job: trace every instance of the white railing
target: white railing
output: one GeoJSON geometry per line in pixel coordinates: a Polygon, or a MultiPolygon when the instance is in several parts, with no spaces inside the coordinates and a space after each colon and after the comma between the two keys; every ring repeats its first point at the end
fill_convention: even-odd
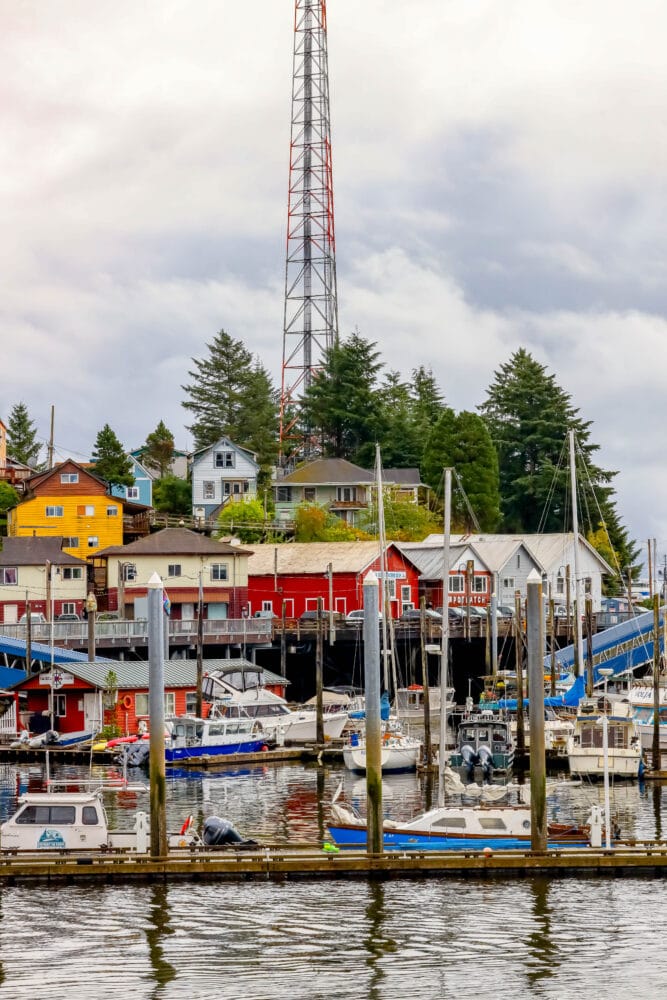
{"type": "MultiPolygon", "coordinates": [[[[268,619],[249,618],[245,619],[212,619],[203,621],[204,638],[231,637],[240,641],[245,637],[264,640],[272,638],[272,621],[268,619]]],[[[86,645],[88,638],[88,622],[55,622],[52,627],[49,623],[33,624],[31,630],[31,642],[49,645],[52,633],[55,644],[86,645]]],[[[95,622],[95,639],[120,644],[135,644],[147,639],[147,620],[113,620],[95,622]]],[[[197,621],[169,619],[169,636],[175,640],[183,637],[194,640],[197,635],[197,621]]],[[[26,642],[26,625],[0,625],[0,635],[26,642]]]]}

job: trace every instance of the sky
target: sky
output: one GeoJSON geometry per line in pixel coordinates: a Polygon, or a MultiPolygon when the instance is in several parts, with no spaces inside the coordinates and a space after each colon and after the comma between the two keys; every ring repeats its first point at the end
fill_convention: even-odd
{"type": "MultiPolygon", "coordinates": [[[[656,0],[413,0],[329,0],[327,7],[340,332],[375,341],[387,368],[407,376],[418,363],[432,369],[448,404],[459,410],[480,406],[499,366],[522,346],[553,376],[591,426],[599,466],[619,471],[615,481],[620,517],[637,543],[656,538],[659,565],[667,564],[667,468],[661,447],[667,422],[667,231],[665,225],[667,174],[667,5],[656,0]]],[[[0,416],[6,420],[14,403],[25,402],[43,440],[48,440],[52,406],[56,458],[88,459],[101,426],[108,422],[128,449],[139,446],[162,419],[182,449],[192,446],[182,403],[192,364],[222,327],[261,359],[280,385],[294,8],[293,0],[7,0],[0,4],[0,224],[2,228],[0,280],[0,416]]]]}

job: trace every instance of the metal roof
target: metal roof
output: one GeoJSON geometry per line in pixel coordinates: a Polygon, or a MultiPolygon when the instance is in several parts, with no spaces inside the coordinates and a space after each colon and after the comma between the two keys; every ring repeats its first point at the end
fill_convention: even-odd
{"type": "MultiPolygon", "coordinates": [[[[116,674],[118,690],[149,689],[149,661],[140,660],[108,661],[102,662],[73,662],[67,665],[68,672],[99,689],[105,688],[107,676],[110,670],[116,674]]],[[[164,661],[164,689],[185,688],[195,688],[197,678],[197,659],[176,659],[164,661]]],[[[203,661],[204,673],[217,669],[239,669],[241,665],[263,671],[264,683],[287,685],[287,680],[246,660],[238,659],[213,659],[203,661]]]]}
{"type": "MultiPolygon", "coordinates": [[[[415,543],[399,543],[397,546],[410,560],[417,568],[421,578],[427,580],[442,579],[444,568],[444,553],[442,545],[430,545],[426,546],[415,543]]],[[[459,561],[463,553],[468,546],[451,546],[450,551],[450,572],[459,561]]]]}
{"type": "Polygon", "coordinates": [[[362,573],[379,555],[379,543],[375,541],[354,541],[350,542],[329,542],[262,544],[255,545],[254,550],[248,561],[248,576],[261,576],[272,575],[276,569],[279,574],[326,574],[329,562],[334,573],[362,573]]]}
{"type": "MultiPolygon", "coordinates": [[[[452,544],[468,543],[482,555],[482,545],[499,545],[516,546],[523,544],[544,572],[553,572],[554,568],[565,561],[574,546],[574,536],[572,532],[565,533],[534,533],[507,535],[489,533],[452,535],[452,544]]],[[[615,573],[612,568],[580,533],[579,537],[581,548],[598,562],[603,573],[615,573]]],[[[424,540],[425,544],[443,544],[443,534],[431,534],[424,540]]],[[[513,549],[508,549],[508,559],[513,549]]],[[[502,549],[498,548],[498,554],[502,553],[502,549]]]]}
{"type": "Polygon", "coordinates": [[[275,481],[274,485],[291,484],[323,485],[348,484],[370,484],[374,482],[374,477],[372,473],[344,459],[338,458],[326,458],[312,461],[296,469],[291,473],[282,478],[275,481]]]}

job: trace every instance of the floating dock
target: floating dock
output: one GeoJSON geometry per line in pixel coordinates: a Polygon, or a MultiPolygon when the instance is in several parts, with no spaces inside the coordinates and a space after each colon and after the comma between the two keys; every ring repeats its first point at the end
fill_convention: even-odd
{"type": "Polygon", "coordinates": [[[314,846],[289,848],[267,847],[249,849],[209,848],[173,852],[166,858],[152,858],[144,855],[97,852],[45,856],[41,854],[0,856],[0,885],[39,883],[68,884],[90,881],[109,883],[225,880],[230,881],[277,881],[367,878],[382,881],[400,878],[476,878],[489,879],[534,876],[613,877],[647,875],[665,875],[667,871],[667,841],[630,843],[609,850],[579,849],[552,850],[543,854],[525,851],[389,852],[379,855],[347,850],[332,853],[314,846]]]}

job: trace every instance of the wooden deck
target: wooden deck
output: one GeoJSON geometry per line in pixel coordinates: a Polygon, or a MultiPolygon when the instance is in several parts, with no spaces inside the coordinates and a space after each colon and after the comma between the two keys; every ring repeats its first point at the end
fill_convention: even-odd
{"type": "Polygon", "coordinates": [[[252,849],[208,848],[174,852],[167,858],[108,853],[83,853],[75,855],[0,855],[0,885],[33,883],[68,884],[84,881],[118,882],[189,880],[267,881],[367,878],[384,881],[397,878],[480,878],[489,879],[532,876],[589,876],[664,875],[667,870],[667,841],[628,843],[610,850],[562,849],[541,854],[519,851],[498,851],[488,855],[478,851],[446,852],[392,852],[377,856],[355,851],[326,852],[313,845],[301,845],[293,848],[265,847],[252,849]]]}

